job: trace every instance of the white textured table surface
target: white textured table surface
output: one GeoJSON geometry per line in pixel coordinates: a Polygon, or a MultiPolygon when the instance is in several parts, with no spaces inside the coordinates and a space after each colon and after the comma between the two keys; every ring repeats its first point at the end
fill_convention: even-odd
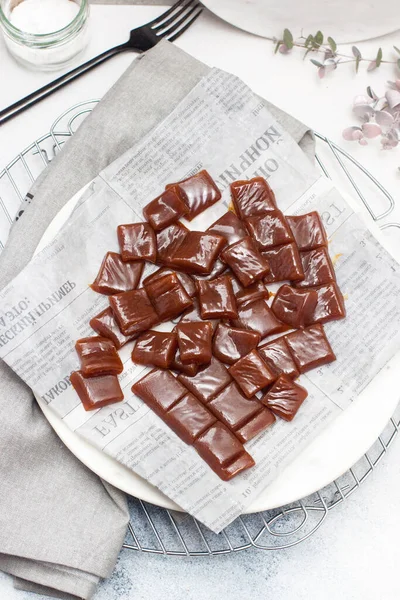
{"type": "MultiPolygon", "coordinates": [[[[171,600],[213,600],[224,596],[229,599],[316,600],[399,600],[398,573],[400,557],[400,520],[398,516],[400,492],[400,443],[396,441],[388,454],[368,481],[345,503],[334,509],[323,526],[307,541],[289,550],[276,552],[252,551],[209,559],[178,559],[146,555],[126,550],[122,552],[113,577],[99,587],[95,600],[156,600],[167,597],[171,600]]],[[[295,53],[291,56],[273,56],[271,42],[234,29],[211,15],[205,13],[193,28],[178,41],[179,46],[209,64],[223,68],[240,76],[256,91],[340,144],[342,128],[355,123],[351,113],[352,96],[363,93],[368,84],[383,94],[386,80],[396,78],[395,68],[388,66],[367,75],[364,70],[355,78],[352,67],[343,66],[322,81],[317,79],[315,67],[295,53]]],[[[59,114],[77,102],[102,96],[132,60],[132,55],[120,55],[2,127],[0,131],[0,165],[4,165],[23,147],[45,132],[59,114]]],[[[159,7],[119,6],[92,6],[92,41],[82,61],[126,39],[130,29],[147,21],[163,10],[159,7]]],[[[0,39],[0,109],[51,80],[55,75],[30,72],[18,66],[7,54],[0,39]]],[[[367,148],[354,145],[347,147],[388,189],[398,202],[397,210],[386,220],[400,222],[399,164],[400,151],[394,151],[388,156],[374,144],[367,148]]],[[[26,600],[40,597],[13,590],[11,578],[0,573],[0,600],[26,600]]],[[[379,45],[389,52],[393,44],[400,46],[400,33],[359,45],[365,55],[374,56],[379,45]]]]}

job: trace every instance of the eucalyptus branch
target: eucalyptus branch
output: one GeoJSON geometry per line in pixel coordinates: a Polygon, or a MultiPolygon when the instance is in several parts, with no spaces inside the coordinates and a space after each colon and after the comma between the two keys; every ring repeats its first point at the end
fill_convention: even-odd
{"type": "MultiPolygon", "coordinates": [[[[323,55],[320,61],[314,58],[310,59],[311,63],[317,67],[319,77],[322,78],[328,73],[336,69],[339,64],[354,63],[356,72],[359,70],[360,63],[364,62],[368,63],[367,71],[371,71],[377,69],[383,64],[391,64],[396,65],[400,70],[400,58],[393,60],[383,58],[382,48],[379,48],[374,59],[363,57],[357,46],[353,46],[351,55],[338,52],[335,40],[328,36],[325,43],[323,32],[319,31],[314,35],[302,36],[295,41],[289,29],[285,29],[282,38],[272,40],[275,44],[275,53],[279,52],[283,54],[287,54],[294,48],[300,48],[305,50],[304,59],[309,53],[313,53],[318,56],[323,55]]],[[[400,55],[400,49],[394,45],[395,51],[400,55]]]]}

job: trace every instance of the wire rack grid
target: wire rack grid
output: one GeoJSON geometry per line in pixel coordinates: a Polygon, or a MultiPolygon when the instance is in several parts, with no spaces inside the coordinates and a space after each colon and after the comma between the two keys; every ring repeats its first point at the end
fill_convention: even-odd
{"type": "MultiPolygon", "coordinates": [[[[398,434],[400,423],[400,405],[382,434],[361,460],[342,476],[321,490],[308,497],[281,508],[239,517],[218,535],[211,532],[188,514],[169,510],[154,506],[132,497],[129,502],[131,516],[124,548],[154,554],[176,556],[212,556],[231,553],[253,548],[272,550],[287,548],[298,544],[311,536],[323,523],[332,509],[344,501],[359,488],[375,469],[398,434]]],[[[6,241],[12,222],[22,216],[26,206],[32,199],[29,190],[32,184],[60,150],[67,139],[72,136],[88,113],[92,110],[98,101],[92,100],[75,105],[60,116],[53,124],[48,132],[17,155],[0,173],[0,253],[6,241]]],[[[361,205],[382,230],[390,229],[398,234],[400,223],[386,220],[394,208],[394,200],[380,182],[350,155],[323,135],[315,133],[317,140],[316,160],[323,173],[343,189],[349,191],[360,200],[361,205]]]]}

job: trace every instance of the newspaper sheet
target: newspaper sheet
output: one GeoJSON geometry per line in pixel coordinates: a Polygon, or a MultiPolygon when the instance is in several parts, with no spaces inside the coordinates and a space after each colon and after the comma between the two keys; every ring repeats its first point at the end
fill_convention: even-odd
{"type": "Polygon", "coordinates": [[[213,70],[191,92],[160,126],[101,173],[82,197],[71,217],[54,238],[0,294],[0,356],[70,428],[147,480],[215,532],[219,532],[239,515],[332,419],[346,409],[397,351],[400,339],[400,267],[379,243],[349,204],[327,179],[322,178],[288,133],[277,123],[260,100],[239,79],[220,70],[213,70]],[[199,457],[193,448],[186,445],[131,392],[132,383],[145,373],[146,369],[133,364],[130,358],[133,343],[121,349],[124,371],[120,378],[125,397],[124,402],[86,413],[69,381],[70,372],[79,368],[74,346],[76,339],[93,333],[88,324],[89,320],[108,305],[108,299],[93,292],[88,286],[93,281],[105,252],[118,249],[116,230],[118,224],[142,220],[141,208],[163,190],[166,183],[181,179],[204,168],[209,171],[222,191],[222,200],[189,223],[191,229],[203,229],[224,213],[230,205],[229,185],[232,181],[259,175],[267,178],[275,192],[279,207],[289,215],[316,210],[321,214],[330,239],[329,250],[335,264],[339,284],[344,294],[348,316],[345,320],[325,325],[338,361],[301,376],[300,381],[310,394],[292,424],[280,421],[246,445],[257,465],[228,483],[222,482],[199,457]]]}

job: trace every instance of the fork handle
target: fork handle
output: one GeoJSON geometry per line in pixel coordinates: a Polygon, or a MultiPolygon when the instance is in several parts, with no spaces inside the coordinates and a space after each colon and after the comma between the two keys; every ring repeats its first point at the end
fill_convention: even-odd
{"type": "Polygon", "coordinates": [[[85,63],[68,72],[8,107],[0,111],[0,125],[37,103],[73,80],[79,77],[93,68],[119,53],[130,50],[137,52],[142,52],[132,47],[127,43],[110,49],[93,58],[85,63]]]}

